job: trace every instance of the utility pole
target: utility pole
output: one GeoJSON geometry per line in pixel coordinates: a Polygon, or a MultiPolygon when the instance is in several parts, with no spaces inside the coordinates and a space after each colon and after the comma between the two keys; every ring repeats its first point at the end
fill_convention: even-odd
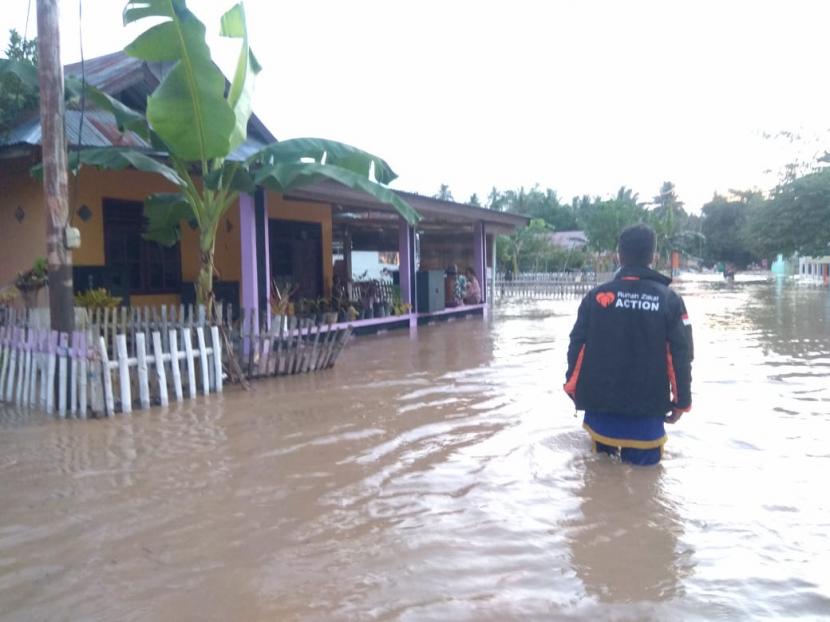
{"type": "Polygon", "coordinates": [[[74,307],[72,273],[72,255],[66,243],[66,228],[68,224],[68,189],[66,143],[64,124],[64,89],[63,70],[60,58],[58,0],[37,0],[38,62],[38,71],[40,91],[40,114],[42,133],[43,184],[45,204],[49,299],[52,329],[70,333],[74,328],[74,307]]]}

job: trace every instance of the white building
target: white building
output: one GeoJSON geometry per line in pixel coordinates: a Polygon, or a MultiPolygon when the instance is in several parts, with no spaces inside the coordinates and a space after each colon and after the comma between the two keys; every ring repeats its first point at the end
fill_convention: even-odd
{"type": "Polygon", "coordinates": [[[822,257],[799,257],[798,261],[799,265],[798,274],[801,280],[809,281],[813,281],[827,285],[830,280],[830,256],[824,256],[822,257]]]}

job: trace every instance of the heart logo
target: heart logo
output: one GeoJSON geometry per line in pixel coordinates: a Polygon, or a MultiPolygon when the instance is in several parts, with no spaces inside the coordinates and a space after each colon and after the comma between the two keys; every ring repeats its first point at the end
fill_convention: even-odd
{"type": "Polygon", "coordinates": [[[606,308],[614,302],[616,298],[615,294],[612,292],[600,292],[595,297],[597,302],[604,308],[606,308]]]}

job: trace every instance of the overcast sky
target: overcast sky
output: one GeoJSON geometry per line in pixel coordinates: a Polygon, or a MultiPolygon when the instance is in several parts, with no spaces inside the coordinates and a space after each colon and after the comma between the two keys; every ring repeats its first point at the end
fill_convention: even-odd
{"type": "MultiPolygon", "coordinates": [[[[830,1],[670,1],[612,0],[532,1],[434,0],[322,1],[246,0],[252,46],[264,68],[257,83],[255,110],[278,138],[317,136],[345,141],[385,157],[400,176],[393,187],[432,195],[445,182],[460,201],[475,192],[484,198],[491,188],[553,187],[565,201],[578,194],[608,195],[624,184],[650,199],[665,179],[675,182],[679,195],[693,212],[715,192],[754,187],[769,189],[786,162],[824,150],[830,124],[830,83],[826,74],[830,1]],[[796,144],[763,138],[763,134],[797,130],[805,139],[796,144]]],[[[120,49],[140,31],[122,28],[120,0],[82,0],[83,53],[89,58],[120,49]]],[[[79,0],[62,0],[62,55],[66,63],[80,60],[79,0]]],[[[0,28],[4,41],[8,28],[24,29],[29,0],[3,0],[0,28]]],[[[206,23],[209,34],[218,31],[218,16],[234,2],[222,0],[190,0],[189,5],[206,23]]],[[[226,44],[216,55],[226,73],[232,65],[226,44]]],[[[34,37],[36,0],[32,0],[29,35],[34,37]]]]}

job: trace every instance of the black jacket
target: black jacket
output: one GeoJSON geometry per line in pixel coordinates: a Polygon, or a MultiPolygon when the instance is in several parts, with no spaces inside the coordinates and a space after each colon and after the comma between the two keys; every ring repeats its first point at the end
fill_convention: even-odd
{"type": "Polygon", "coordinates": [[[691,409],[691,363],[694,355],[691,328],[682,298],[668,286],[672,280],[649,268],[622,267],[613,280],[592,289],[582,300],[570,338],[565,390],[574,399],[577,409],[632,415],[661,415],[673,410],[685,411],[691,409]]]}

